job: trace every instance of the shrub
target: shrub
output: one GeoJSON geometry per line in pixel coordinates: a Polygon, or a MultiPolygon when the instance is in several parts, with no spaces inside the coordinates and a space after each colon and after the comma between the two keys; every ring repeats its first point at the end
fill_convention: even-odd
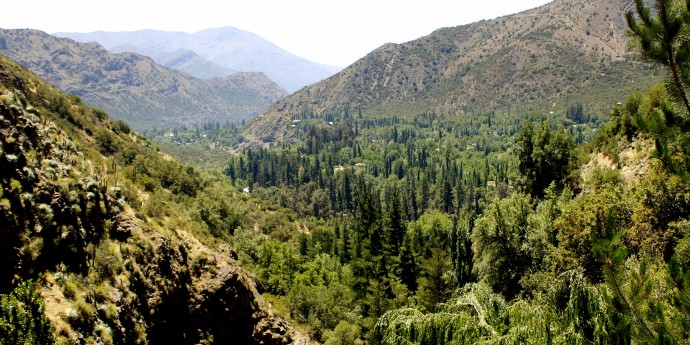
{"type": "Polygon", "coordinates": [[[65,318],[69,323],[71,325],[77,329],[88,332],[90,332],[93,328],[94,317],[96,313],[96,310],[93,306],[82,299],[80,299],[74,303],[72,308],[68,308],[66,312],[65,318]]]}
{"type": "Polygon", "coordinates": [[[109,131],[101,129],[97,132],[95,136],[96,143],[100,146],[100,152],[106,155],[111,155],[117,151],[118,151],[118,145],[116,137],[109,131]]]}
{"type": "Polygon", "coordinates": [[[97,117],[98,119],[103,120],[107,118],[107,113],[103,110],[99,108],[91,108],[92,110],[93,115],[97,117]]]}
{"type": "Polygon", "coordinates": [[[113,124],[113,131],[117,133],[121,133],[128,134],[131,132],[129,125],[125,122],[121,120],[115,120],[113,124]]]}
{"type": "Polygon", "coordinates": [[[53,330],[51,325],[44,312],[44,305],[39,293],[33,290],[33,285],[30,281],[26,281],[19,284],[12,293],[0,296],[0,345],[29,344],[50,344],[54,342],[53,330]]]}

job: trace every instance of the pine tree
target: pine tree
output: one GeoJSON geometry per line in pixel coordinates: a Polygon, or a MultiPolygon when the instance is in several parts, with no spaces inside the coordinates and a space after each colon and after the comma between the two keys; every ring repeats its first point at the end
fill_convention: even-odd
{"type": "Polygon", "coordinates": [[[434,247],[431,250],[431,256],[422,263],[422,277],[418,280],[419,288],[418,292],[422,305],[428,310],[435,311],[439,303],[445,302],[450,296],[452,284],[451,279],[452,264],[449,253],[445,249],[434,247]]]}
{"type": "Polygon", "coordinates": [[[441,208],[444,212],[448,213],[452,213],[454,209],[453,200],[454,199],[451,179],[448,173],[444,173],[442,185],[441,190],[441,208]]]}
{"type": "Polygon", "coordinates": [[[639,45],[642,55],[649,60],[656,62],[668,67],[672,75],[673,82],[686,109],[690,116],[690,106],[682,79],[682,71],[690,60],[690,41],[686,39],[683,30],[689,14],[687,1],[681,5],[673,0],[655,0],[656,16],[652,17],[650,8],[646,7],[643,0],[635,0],[636,12],[640,20],[638,21],[632,11],[626,12],[626,18],[631,35],[639,45]]]}
{"type": "Polygon", "coordinates": [[[400,251],[400,278],[402,283],[406,285],[409,291],[416,291],[417,287],[418,269],[414,254],[412,250],[412,241],[410,236],[405,236],[404,238],[403,245],[400,251]]]}
{"type": "MultiPolygon", "coordinates": [[[[619,343],[629,343],[631,339],[639,343],[654,344],[680,344],[682,338],[687,338],[687,313],[677,320],[669,322],[666,317],[665,303],[656,300],[653,292],[655,280],[649,271],[649,259],[645,256],[635,264],[625,263],[629,253],[623,242],[626,231],[618,227],[614,214],[610,213],[607,218],[607,222],[604,237],[596,240],[593,246],[594,255],[602,262],[606,281],[609,292],[604,294],[608,306],[610,334],[612,340],[617,338],[619,343]],[[677,322],[684,328],[680,332],[676,330],[677,322]],[[624,266],[631,266],[627,270],[624,266]]],[[[685,292],[683,288],[677,290],[682,296],[685,292]]],[[[671,270],[673,276],[673,264],[671,270]]]]}
{"type": "Polygon", "coordinates": [[[387,222],[387,243],[393,256],[398,256],[405,232],[404,216],[397,186],[393,186],[391,193],[388,207],[387,222]]]}
{"type": "Polygon", "coordinates": [[[455,217],[453,224],[453,228],[451,232],[451,254],[454,270],[454,277],[459,287],[461,287],[472,281],[473,256],[471,235],[470,232],[471,226],[464,224],[470,222],[466,220],[461,225],[455,217]]]}

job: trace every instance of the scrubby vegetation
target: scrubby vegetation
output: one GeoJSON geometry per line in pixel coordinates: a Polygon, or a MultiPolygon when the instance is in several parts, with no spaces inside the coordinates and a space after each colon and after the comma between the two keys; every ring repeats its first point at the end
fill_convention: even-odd
{"type": "Polygon", "coordinates": [[[226,242],[236,227],[252,228],[257,223],[272,223],[278,226],[293,226],[287,214],[272,215],[228,185],[221,176],[207,175],[190,166],[184,166],[165,155],[122,122],[110,120],[102,110],[86,107],[77,96],[67,97],[10,61],[0,57],[0,185],[0,291],[3,295],[0,324],[2,344],[91,343],[111,344],[140,343],[200,343],[232,341],[251,344],[271,339],[275,343],[289,342],[293,333],[280,319],[270,316],[256,290],[256,283],[232,258],[236,256],[226,242]],[[36,284],[24,283],[32,278],[36,284]]]}

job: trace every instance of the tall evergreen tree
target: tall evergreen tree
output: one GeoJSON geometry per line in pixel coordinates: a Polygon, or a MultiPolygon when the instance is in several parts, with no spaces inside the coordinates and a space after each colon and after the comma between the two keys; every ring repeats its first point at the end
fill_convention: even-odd
{"type": "Polygon", "coordinates": [[[471,227],[468,220],[459,221],[455,216],[453,223],[453,227],[451,233],[451,254],[454,270],[454,277],[457,284],[461,287],[472,281],[473,256],[471,235],[470,231],[471,227]]]}
{"type": "Polygon", "coordinates": [[[400,251],[400,278],[402,283],[406,285],[409,291],[416,291],[417,289],[418,268],[412,248],[413,244],[410,236],[406,235],[403,241],[403,245],[400,251]]]}
{"type": "Polygon", "coordinates": [[[452,278],[451,280],[452,263],[448,251],[442,248],[436,247],[431,248],[431,256],[427,259],[423,260],[421,267],[422,271],[422,277],[418,280],[419,288],[418,293],[423,306],[430,311],[435,311],[439,303],[443,302],[450,297],[452,289],[452,278]]]}
{"type": "Polygon", "coordinates": [[[685,1],[665,0],[654,0],[656,14],[653,18],[651,9],[646,7],[643,0],[635,0],[636,13],[640,20],[638,21],[632,11],[626,12],[626,18],[631,35],[639,45],[641,54],[649,60],[656,62],[668,67],[671,73],[675,87],[689,115],[690,115],[690,104],[688,100],[682,78],[682,73],[690,60],[690,41],[683,32],[690,15],[688,8],[690,3],[685,1]]]}
{"type": "Polygon", "coordinates": [[[402,245],[405,228],[403,211],[397,186],[394,186],[391,191],[387,215],[387,222],[386,226],[387,234],[387,242],[393,256],[398,256],[402,245]]]}

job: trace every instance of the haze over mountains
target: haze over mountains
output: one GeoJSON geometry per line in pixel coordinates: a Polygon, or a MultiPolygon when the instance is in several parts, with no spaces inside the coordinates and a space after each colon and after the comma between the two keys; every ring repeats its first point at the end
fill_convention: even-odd
{"type": "Polygon", "coordinates": [[[204,80],[161,66],[148,57],[133,53],[112,54],[96,43],[79,43],[67,38],[60,38],[35,30],[0,30],[0,53],[30,69],[66,92],[80,96],[89,104],[105,109],[112,117],[124,120],[137,129],[156,127],[169,127],[187,125],[208,121],[237,121],[255,116],[269,105],[287,94],[283,89],[261,73],[234,73],[227,77],[204,80]]]}
{"type": "Polygon", "coordinates": [[[319,114],[331,111],[360,110],[372,116],[381,115],[408,116],[430,111],[459,116],[466,112],[516,111],[563,111],[570,105],[578,103],[603,112],[633,90],[644,89],[659,80],[655,70],[642,66],[630,68],[632,57],[626,51],[626,26],[623,14],[632,7],[632,0],[588,0],[576,1],[558,0],[544,6],[518,14],[456,27],[440,29],[425,37],[402,44],[386,44],[331,78],[308,87],[276,103],[247,130],[246,137],[269,143],[290,134],[290,124],[293,116],[301,114],[319,114]]]}
{"type": "Polygon", "coordinates": [[[97,42],[113,53],[126,52],[134,52],[151,57],[158,62],[168,67],[178,69],[200,78],[220,77],[230,75],[233,71],[262,72],[289,92],[297,91],[303,87],[322,80],[338,72],[340,68],[315,63],[289,53],[272,43],[252,33],[231,27],[204,30],[193,34],[152,30],[145,30],[126,32],[56,33],[57,36],[71,38],[80,42],[97,42]]]}

